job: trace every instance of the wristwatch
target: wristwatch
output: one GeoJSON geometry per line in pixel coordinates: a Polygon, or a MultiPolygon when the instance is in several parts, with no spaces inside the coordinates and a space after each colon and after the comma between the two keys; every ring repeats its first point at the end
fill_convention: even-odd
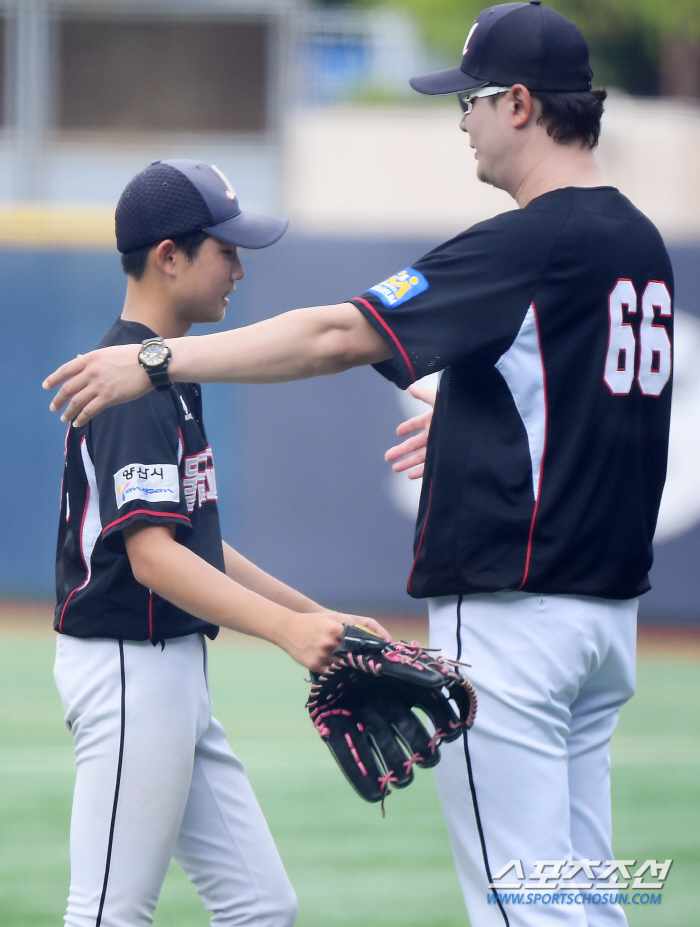
{"type": "Polygon", "coordinates": [[[169,388],[168,369],[169,361],[172,355],[170,348],[166,345],[163,338],[159,336],[146,339],[142,342],[142,346],[138,356],[138,360],[147,373],[151,382],[155,389],[162,390],[169,388]]]}

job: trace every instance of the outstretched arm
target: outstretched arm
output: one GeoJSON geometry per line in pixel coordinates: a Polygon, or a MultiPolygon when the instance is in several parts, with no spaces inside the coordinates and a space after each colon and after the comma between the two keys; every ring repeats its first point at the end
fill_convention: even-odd
{"type": "MultiPolygon", "coordinates": [[[[172,355],[168,373],[172,381],[266,383],[284,382],[340,372],[355,366],[379,362],[393,356],[386,342],[352,303],[294,310],[250,326],[222,333],[193,338],[168,340],[172,355]]],[[[66,380],[51,404],[51,409],[56,412],[69,403],[62,416],[63,421],[83,425],[96,414],[109,406],[137,398],[150,390],[150,381],[136,359],[140,348],[135,345],[119,345],[82,355],[57,369],[42,385],[49,390],[66,380]]]]}
{"type": "Polygon", "coordinates": [[[398,445],[391,447],[385,454],[385,460],[392,463],[392,469],[398,473],[409,469],[408,478],[414,480],[423,477],[429,431],[436,399],[436,391],[413,383],[409,388],[409,392],[415,397],[427,403],[431,408],[424,413],[403,422],[398,426],[396,432],[399,437],[406,435],[412,435],[398,445]]]}
{"type": "MultiPolygon", "coordinates": [[[[319,613],[327,611],[319,604],[260,568],[225,542],[223,545],[226,575],[241,585],[273,602],[297,613],[319,613]]],[[[369,617],[349,616],[342,613],[341,617],[344,623],[353,624],[361,623],[365,627],[388,640],[390,639],[389,632],[377,621],[369,617]]]]}
{"type": "MultiPolygon", "coordinates": [[[[141,523],[124,531],[127,552],[135,579],[178,607],[204,620],[270,641],[283,649],[295,660],[314,672],[320,672],[333,661],[332,651],[341,640],[344,623],[361,623],[362,619],[323,609],[310,600],[306,600],[314,610],[299,612],[243,585],[221,572],[175,540],[171,528],[141,523]]],[[[381,628],[382,636],[389,635],[381,628]]]]}

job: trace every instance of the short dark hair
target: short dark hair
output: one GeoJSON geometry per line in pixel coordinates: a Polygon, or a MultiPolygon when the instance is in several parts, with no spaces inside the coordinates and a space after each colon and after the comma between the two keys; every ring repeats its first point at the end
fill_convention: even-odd
{"type": "Polygon", "coordinates": [[[605,89],[595,89],[590,91],[576,92],[552,92],[532,91],[531,96],[541,101],[542,111],[537,123],[546,126],[547,134],[557,142],[563,144],[580,143],[582,147],[592,149],[597,146],[601,128],[601,120],[607,93],[605,89]]]}
{"type": "MultiPolygon", "coordinates": [[[[126,252],[121,255],[121,263],[123,272],[136,280],[140,280],[145,271],[148,254],[158,244],[154,244],[145,247],[126,252]]],[[[190,262],[194,260],[203,242],[209,236],[205,231],[198,230],[191,233],[172,237],[171,239],[178,249],[184,253],[190,262]]]]}

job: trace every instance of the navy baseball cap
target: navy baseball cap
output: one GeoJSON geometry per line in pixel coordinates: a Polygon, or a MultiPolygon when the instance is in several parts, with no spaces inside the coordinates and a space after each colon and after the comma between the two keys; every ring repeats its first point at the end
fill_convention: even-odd
{"type": "Polygon", "coordinates": [[[410,79],[410,85],[419,93],[437,95],[469,90],[488,84],[511,86],[519,82],[532,91],[575,92],[591,90],[593,74],[590,67],[587,43],[579,29],[564,16],[537,0],[499,4],[480,13],[470,31],[464,46],[461,66],[410,79]]]}
{"type": "Polygon", "coordinates": [[[224,174],[216,166],[190,159],[172,159],[163,161],[155,161],[132,179],[123,192],[116,208],[115,221],[118,250],[123,253],[156,244],[166,239],[195,232],[200,230],[231,244],[250,249],[264,248],[276,242],[288,228],[288,219],[242,211],[236,194],[224,174]]]}

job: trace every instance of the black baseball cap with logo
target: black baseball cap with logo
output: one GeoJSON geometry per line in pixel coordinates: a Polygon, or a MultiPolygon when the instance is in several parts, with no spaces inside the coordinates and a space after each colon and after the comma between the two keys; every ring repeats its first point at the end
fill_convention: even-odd
{"type": "Polygon", "coordinates": [[[460,66],[410,79],[410,85],[419,93],[436,95],[460,92],[491,84],[510,86],[519,83],[534,91],[577,92],[590,90],[593,74],[590,67],[587,43],[579,29],[564,16],[537,0],[528,2],[511,2],[490,7],[479,14],[467,37],[460,66]]]}
{"type": "Polygon", "coordinates": [[[242,211],[236,194],[224,174],[216,166],[190,159],[156,160],[132,179],[123,191],[116,209],[115,222],[118,251],[124,253],[156,244],[167,239],[199,231],[203,231],[217,238],[242,248],[257,249],[272,245],[283,235],[289,225],[287,219],[242,211]]]}

